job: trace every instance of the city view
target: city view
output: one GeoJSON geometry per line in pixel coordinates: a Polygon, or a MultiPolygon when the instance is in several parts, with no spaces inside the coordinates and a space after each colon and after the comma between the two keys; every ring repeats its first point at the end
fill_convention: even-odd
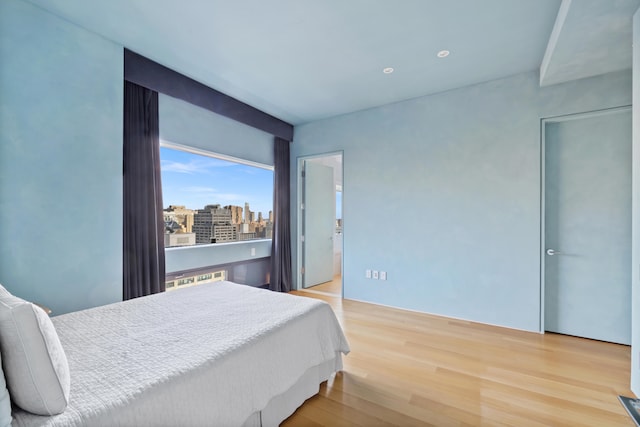
{"type": "Polygon", "coordinates": [[[256,216],[255,212],[251,211],[249,203],[245,203],[244,207],[231,205],[223,206],[219,204],[206,205],[201,209],[196,210],[187,208],[183,205],[171,205],[163,210],[163,214],[165,225],[165,247],[186,246],[201,244],[224,243],[257,239],[272,238],[273,226],[273,214],[270,210],[266,218],[260,211],[256,216]]]}
{"type": "Polygon", "coordinates": [[[271,238],[273,231],[273,214],[272,209],[273,187],[273,171],[268,169],[175,149],[162,146],[161,151],[161,168],[164,206],[163,215],[165,226],[165,247],[173,247],[206,244],[215,244],[266,238],[271,238]]]}

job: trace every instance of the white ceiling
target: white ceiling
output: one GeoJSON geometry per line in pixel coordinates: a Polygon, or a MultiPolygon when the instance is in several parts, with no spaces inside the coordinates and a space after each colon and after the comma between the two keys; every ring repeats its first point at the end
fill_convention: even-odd
{"type": "Polygon", "coordinates": [[[550,84],[631,67],[631,16],[640,4],[640,0],[279,0],[112,0],[98,1],[76,0],[28,0],[68,20],[93,31],[134,51],[288,122],[298,124],[542,68],[541,83],[550,84]],[[444,48],[452,52],[446,59],[437,58],[436,53],[444,48]],[[384,67],[393,67],[396,71],[389,75],[381,72],[384,67]]]}
{"type": "Polygon", "coordinates": [[[630,69],[632,64],[631,46],[632,42],[632,31],[631,18],[640,5],[639,0],[563,0],[540,70],[540,85],[549,85],[625,69],[630,69]]]}

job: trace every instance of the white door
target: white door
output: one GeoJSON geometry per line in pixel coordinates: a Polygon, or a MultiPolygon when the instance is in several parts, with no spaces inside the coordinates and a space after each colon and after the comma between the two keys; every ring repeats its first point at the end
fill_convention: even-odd
{"type": "Polygon", "coordinates": [[[333,240],[335,229],[335,189],[333,168],[312,161],[307,159],[304,163],[304,224],[303,265],[304,269],[303,278],[303,287],[308,287],[333,280],[333,240]]]}
{"type": "Polygon", "coordinates": [[[631,313],[631,111],[627,109],[610,113],[545,124],[545,245],[544,249],[545,311],[544,324],[547,331],[625,344],[630,344],[631,313]]]}

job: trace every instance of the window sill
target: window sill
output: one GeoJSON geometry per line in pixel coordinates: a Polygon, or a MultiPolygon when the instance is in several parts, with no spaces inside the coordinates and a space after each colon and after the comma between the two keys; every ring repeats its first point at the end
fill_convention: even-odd
{"type": "Polygon", "coordinates": [[[271,256],[271,251],[272,239],[258,239],[254,240],[224,243],[165,248],[166,273],[194,270],[215,265],[231,264],[239,262],[248,261],[271,256]]]}
{"type": "Polygon", "coordinates": [[[272,239],[256,239],[250,240],[229,242],[223,243],[204,244],[185,246],[165,247],[165,252],[169,252],[183,250],[199,248],[203,248],[220,247],[240,245],[244,246],[254,244],[257,242],[267,242],[271,243],[272,239]]]}

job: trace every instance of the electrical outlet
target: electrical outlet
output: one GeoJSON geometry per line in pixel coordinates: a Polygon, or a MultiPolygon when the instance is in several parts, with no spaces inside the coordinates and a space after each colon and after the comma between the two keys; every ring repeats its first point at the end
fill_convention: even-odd
{"type": "Polygon", "coordinates": [[[371,270],[369,269],[368,268],[365,272],[365,277],[369,279],[371,278],[372,274],[371,270]]]}
{"type": "Polygon", "coordinates": [[[256,250],[255,248],[251,248],[250,252],[251,256],[256,256],[256,250]]]}
{"type": "Polygon", "coordinates": [[[375,270],[371,273],[373,273],[373,279],[378,279],[379,277],[379,272],[376,270],[375,270]]]}
{"type": "Polygon", "coordinates": [[[380,274],[380,280],[387,280],[387,272],[383,271],[381,271],[380,274]]]}

